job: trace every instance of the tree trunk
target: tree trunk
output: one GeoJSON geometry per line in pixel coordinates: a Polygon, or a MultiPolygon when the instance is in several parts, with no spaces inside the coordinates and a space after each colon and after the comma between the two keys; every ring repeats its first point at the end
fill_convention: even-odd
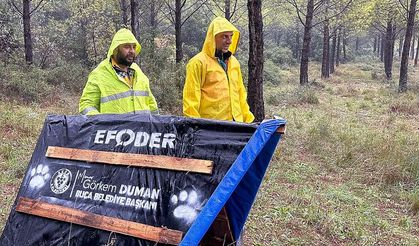
{"type": "Polygon", "coordinates": [[[391,44],[391,62],[393,65],[395,50],[395,43],[397,34],[396,32],[397,28],[396,24],[393,24],[392,36],[391,41],[392,41],[391,44]]]}
{"type": "Polygon", "coordinates": [[[23,11],[22,13],[23,17],[24,37],[25,56],[25,60],[27,64],[32,64],[33,62],[33,56],[32,39],[31,35],[30,16],[30,0],[23,0],[23,11]]]}
{"type": "Polygon", "coordinates": [[[230,20],[231,16],[230,5],[230,0],[225,0],[225,12],[224,10],[225,14],[225,18],[228,20],[230,20]]]}
{"type": "Polygon", "coordinates": [[[329,52],[330,47],[329,40],[329,21],[327,20],[324,21],[323,43],[323,49],[322,60],[321,77],[324,78],[329,78],[330,74],[329,67],[329,58],[330,50],[329,52]]]}
{"type": "Polygon", "coordinates": [[[299,61],[300,59],[301,44],[300,43],[301,35],[299,25],[299,21],[300,20],[296,19],[295,40],[294,44],[292,45],[293,47],[293,57],[297,60],[299,61]]]}
{"type": "Polygon", "coordinates": [[[155,29],[157,28],[157,13],[155,0],[151,0],[150,5],[150,27],[151,27],[153,32],[155,33],[155,29]]]}
{"type": "Polygon", "coordinates": [[[316,52],[317,46],[315,42],[311,42],[310,45],[310,50],[309,57],[314,58],[316,54],[317,50],[316,52]]]}
{"type": "Polygon", "coordinates": [[[340,54],[341,46],[340,48],[341,38],[341,30],[339,27],[338,32],[337,46],[336,57],[336,66],[337,68],[340,64],[340,54]]]}
{"type": "Polygon", "coordinates": [[[335,56],[336,52],[337,34],[335,29],[333,33],[332,44],[331,51],[329,55],[330,59],[330,63],[329,64],[330,66],[329,71],[330,69],[330,74],[333,74],[335,71],[335,56]]]}
{"type": "Polygon", "coordinates": [[[343,37],[343,62],[346,62],[347,60],[347,54],[346,50],[347,44],[347,38],[346,33],[344,30],[343,37]]]}
{"type": "Polygon", "coordinates": [[[175,0],[175,37],[176,53],[176,57],[175,59],[177,64],[181,62],[183,58],[182,42],[181,31],[181,15],[182,1],[180,0],[175,0]]]}
{"type": "Polygon", "coordinates": [[[378,38],[377,49],[377,56],[380,56],[382,47],[382,43],[381,36],[380,34],[377,38],[378,38]]]}
{"type": "Polygon", "coordinates": [[[412,37],[415,18],[416,10],[416,6],[417,0],[411,0],[409,9],[407,25],[402,54],[400,70],[399,87],[399,92],[404,92],[407,90],[408,68],[408,59],[411,39],[412,37]]]}
{"type": "Polygon", "coordinates": [[[385,38],[383,34],[381,34],[381,44],[380,57],[380,61],[383,62],[384,62],[384,58],[385,42],[385,38]]]}
{"type": "Polygon", "coordinates": [[[413,30],[412,36],[413,40],[412,38],[410,53],[410,57],[413,61],[414,58],[415,50],[415,43],[416,39],[415,41],[414,31],[413,30]]]}
{"type": "Polygon", "coordinates": [[[307,11],[305,23],[304,28],[303,45],[301,53],[300,72],[300,85],[304,85],[308,84],[308,75],[309,59],[310,47],[311,35],[312,23],[314,8],[314,0],[308,0],[307,5],[307,11]]]}
{"type": "Polygon", "coordinates": [[[90,30],[92,31],[91,40],[93,46],[94,56],[94,60],[95,66],[98,62],[98,57],[99,57],[96,45],[96,36],[94,27],[90,30]]]}
{"type": "Polygon", "coordinates": [[[403,37],[401,34],[399,38],[399,44],[398,53],[399,59],[401,57],[402,47],[403,41],[403,37]]]}
{"type": "Polygon", "coordinates": [[[298,62],[300,59],[300,54],[301,48],[300,39],[301,39],[300,35],[301,35],[299,30],[298,28],[296,34],[295,39],[295,43],[293,52],[294,57],[298,62]]]}
{"type": "Polygon", "coordinates": [[[359,50],[359,37],[356,37],[355,49],[357,53],[359,50]]]}
{"type": "Polygon", "coordinates": [[[248,0],[247,7],[248,7],[249,23],[249,54],[248,67],[249,73],[248,78],[248,98],[250,109],[253,113],[256,121],[262,121],[265,117],[263,95],[263,27],[263,23],[261,10],[262,4],[262,0],[248,0]]]}
{"type": "Polygon", "coordinates": [[[87,22],[85,19],[81,21],[79,25],[79,29],[81,32],[81,42],[82,50],[80,53],[80,57],[79,57],[82,63],[83,64],[87,66],[91,66],[94,64],[89,60],[88,49],[88,45],[90,41],[91,43],[87,29],[87,22]]]}
{"type": "Polygon", "coordinates": [[[418,62],[419,50],[419,39],[418,37],[418,42],[416,48],[416,53],[414,63],[414,67],[417,67],[418,62]]]}
{"type": "Polygon", "coordinates": [[[150,41],[149,39],[150,45],[150,50],[149,50],[151,57],[154,57],[156,48],[155,39],[157,35],[157,15],[156,4],[156,0],[151,0],[150,3],[150,12],[149,14],[150,20],[149,24],[150,28],[149,33],[150,31],[150,37],[149,35],[150,41]]]}
{"type": "Polygon", "coordinates": [[[127,27],[128,25],[128,5],[126,0],[120,0],[121,17],[121,22],[122,26],[127,27]]]}
{"type": "Polygon", "coordinates": [[[130,0],[131,8],[131,29],[134,35],[137,39],[137,40],[141,40],[139,38],[139,20],[138,9],[138,5],[137,1],[139,0],[130,0]]]}
{"type": "Polygon", "coordinates": [[[388,22],[387,20],[387,24],[385,40],[384,60],[384,65],[386,77],[389,80],[393,79],[392,78],[392,74],[393,52],[393,25],[393,20],[389,20],[388,22]]]}
{"type": "Polygon", "coordinates": [[[375,55],[377,48],[377,37],[374,37],[373,46],[373,52],[375,55]]]}

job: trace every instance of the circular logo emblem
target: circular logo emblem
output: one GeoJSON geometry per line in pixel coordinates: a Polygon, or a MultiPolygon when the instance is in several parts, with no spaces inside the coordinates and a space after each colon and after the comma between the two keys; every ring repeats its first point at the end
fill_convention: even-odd
{"type": "Polygon", "coordinates": [[[59,170],[55,172],[50,182],[50,185],[51,191],[55,193],[56,194],[61,194],[68,190],[68,187],[69,189],[71,183],[72,175],[71,171],[65,168],[61,169],[59,169],[59,170]]]}

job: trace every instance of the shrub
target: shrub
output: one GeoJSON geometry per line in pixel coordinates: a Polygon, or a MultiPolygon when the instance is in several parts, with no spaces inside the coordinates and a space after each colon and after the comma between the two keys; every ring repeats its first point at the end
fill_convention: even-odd
{"type": "Polygon", "coordinates": [[[265,101],[268,105],[277,106],[283,101],[283,96],[279,92],[275,93],[268,90],[265,94],[264,92],[265,101]]]}
{"type": "Polygon", "coordinates": [[[297,61],[293,58],[292,53],[290,49],[286,47],[282,47],[278,46],[270,49],[265,50],[265,61],[271,60],[273,63],[282,67],[288,67],[292,65],[295,65],[297,61]]]}
{"type": "Polygon", "coordinates": [[[373,80],[377,80],[379,77],[378,73],[376,72],[378,71],[373,70],[371,73],[371,77],[373,80]]]}
{"type": "Polygon", "coordinates": [[[392,113],[410,115],[414,115],[419,114],[419,99],[414,100],[410,100],[406,99],[404,100],[399,99],[390,103],[389,107],[389,111],[392,113]]]}
{"type": "Polygon", "coordinates": [[[359,70],[366,71],[372,71],[373,69],[374,68],[370,65],[368,64],[360,64],[358,67],[361,69],[359,70]]]}
{"type": "Polygon", "coordinates": [[[319,99],[314,90],[308,87],[303,87],[305,88],[299,88],[295,93],[291,101],[293,105],[304,104],[317,104],[319,103],[319,99]]]}
{"type": "Polygon", "coordinates": [[[27,66],[8,65],[0,70],[0,86],[1,92],[4,96],[11,97],[15,97],[20,100],[23,100],[27,102],[35,101],[35,102],[39,101],[49,94],[52,88],[46,81],[46,71],[36,67],[32,66],[27,67],[27,66]]]}
{"type": "Polygon", "coordinates": [[[58,86],[72,92],[81,93],[87,80],[88,74],[90,72],[90,68],[87,68],[81,64],[69,63],[65,63],[58,66],[56,66],[50,69],[46,70],[45,75],[46,82],[51,85],[58,86]]]}
{"type": "Polygon", "coordinates": [[[201,51],[201,49],[191,45],[188,45],[184,44],[183,47],[184,54],[188,59],[188,57],[192,57],[201,51]]]}
{"type": "MultiPolygon", "coordinates": [[[[151,90],[157,101],[161,113],[165,114],[182,115],[181,111],[182,103],[182,92],[185,75],[185,68],[187,59],[186,55],[182,62],[177,66],[175,62],[174,51],[173,47],[162,43],[160,47],[152,46],[148,43],[144,43],[142,51],[140,55],[140,66],[142,70],[149,79],[151,90]]],[[[164,42],[165,38],[161,38],[164,42]]]]}
{"type": "Polygon", "coordinates": [[[281,80],[281,71],[279,67],[271,60],[268,60],[264,62],[264,66],[263,77],[265,83],[271,85],[279,85],[281,80]]]}
{"type": "Polygon", "coordinates": [[[163,114],[167,114],[178,115],[182,115],[182,92],[184,80],[184,76],[185,72],[182,68],[178,69],[174,66],[170,66],[172,67],[167,67],[161,70],[160,73],[152,73],[148,75],[150,82],[151,89],[153,94],[156,98],[158,105],[163,114]]]}
{"type": "Polygon", "coordinates": [[[378,57],[371,55],[358,55],[353,57],[356,63],[358,63],[361,68],[367,69],[369,69],[364,71],[372,70],[370,68],[374,66],[371,64],[376,64],[378,61],[378,57]]]}

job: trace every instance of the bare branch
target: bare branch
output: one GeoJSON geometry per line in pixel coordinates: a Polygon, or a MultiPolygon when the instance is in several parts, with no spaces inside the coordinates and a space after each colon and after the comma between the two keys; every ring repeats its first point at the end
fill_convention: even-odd
{"type": "Polygon", "coordinates": [[[380,25],[376,25],[376,23],[372,23],[372,25],[373,29],[377,30],[380,34],[381,33],[385,32],[385,28],[386,28],[383,24],[379,23],[378,24],[380,25]]]}
{"type": "Polygon", "coordinates": [[[166,28],[161,30],[162,33],[165,33],[168,29],[172,27],[172,25],[168,25],[166,28]]]}
{"type": "Polygon", "coordinates": [[[165,18],[165,16],[162,17],[156,20],[156,27],[159,27],[161,23],[162,23],[165,18]]]}
{"type": "Polygon", "coordinates": [[[210,11],[203,11],[203,15],[204,14],[206,19],[209,21],[211,21],[215,15],[216,16],[217,16],[209,6],[209,4],[205,4],[204,6],[210,11]],[[210,16],[209,17],[209,12],[212,15],[210,16]]]}
{"type": "MultiPolygon", "coordinates": [[[[37,6],[36,7],[31,10],[33,11],[30,11],[29,15],[30,15],[38,9],[44,0],[40,0],[37,6]]],[[[46,1],[45,4],[43,6],[47,3],[46,1]]]]}
{"type": "Polygon", "coordinates": [[[224,12],[223,8],[218,4],[216,0],[213,0],[213,2],[218,9],[223,12],[224,12]]]}
{"type": "Polygon", "coordinates": [[[242,11],[240,15],[238,15],[238,18],[237,16],[236,21],[232,21],[230,22],[234,23],[242,18],[242,16],[246,13],[248,12],[246,11],[242,11]]]}
{"type": "Polygon", "coordinates": [[[320,9],[322,7],[323,1],[319,1],[317,5],[315,5],[313,10],[313,14],[314,16],[318,9],[320,9]]]}
{"type": "Polygon", "coordinates": [[[301,16],[303,14],[304,14],[300,7],[299,7],[297,2],[295,1],[297,0],[286,0],[287,2],[293,6],[296,10],[298,18],[304,27],[305,25],[305,20],[304,22],[301,16]]]}
{"type": "Polygon", "coordinates": [[[19,9],[15,4],[14,1],[8,1],[9,5],[11,5],[19,14],[23,15],[23,12],[20,10],[19,9]]]}
{"type": "Polygon", "coordinates": [[[314,9],[318,8],[320,6],[324,3],[324,0],[319,0],[319,1],[314,3],[314,9]]]}
{"type": "Polygon", "coordinates": [[[186,0],[184,0],[180,7],[180,9],[182,9],[186,3],[186,0]]]}
{"type": "Polygon", "coordinates": [[[193,13],[188,14],[190,15],[186,17],[182,23],[181,21],[181,26],[183,26],[186,21],[196,12],[205,4],[207,0],[203,0],[205,1],[202,1],[198,7],[193,11],[191,12],[193,13]]]}
{"type": "MultiPolygon", "coordinates": [[[[197,4],[201,4],[197,1],[193,3],[193,4],[182,10],[184,12],[186,12],[191,9],[197,4]]],[[[201,5],[199,6],[202,6],[202,2],[201,5]]]]}
{"type": "Polygon", "coordinates": [[[175,9],[170,5],[169,1],[167,1],[165,2],[167,7],[168,7],[170,11],[175,12],[175,9]]]}
{"type": "Polygon", "coordinates": [[[157,17],[156,24],[157,27],[161,25],[160,24],[166,17],[165,18],[164,13],[163,13],[163,17],[160,17],[160,19],[158,13],[162,13],[163,11],[162,10],[164,3],[165,2],[158,4],[156,8],[155,7],[156,15],[156,19],[157,17]]]}
{"type": "MultiPolygon", "coordinates": [[[[205,4],[205,5],[209,11],[210,12],[211,12],[213,16],[217,16],[217,14],[213,12],[215,11],[211,10],[213,9],[209,7],[209,4],[205,4]]],[[[207,13],[208,12],[204,11],[205,14],[208,18],[207,14],[207,13]]]]}
{"type": "Polygon", "coordinates": [[[230,19],[233,17],[237,10],[238,10],[237,5],[238,0],[235,0],[235,1],[234,5],[233,10],[230,15],[230,19]]]}
{"type": "Polygon", "coordinates": [[[344,7],[341,11],[333,15],[328,17],[317,23],[313,24],[313,27],[323,23],[323,22],[328,21],[331,19],[332,19],[340,15],[344,12],[345,12],[352,2],[352,0],[348,0],[348,1],[344,7]]]}
{"type": "Polygon", "coordinates": [[[173,25],[175,22],[175,17],[173,16],[173,12],[175,12],[175,11],[170,5],[167,1],[166,4],[169,9],[169,13],[168,14],[164,12],[163,13],[163,14],[173,25]]]}
{"type": "Polygon", "coordinates": [[[408,6],[403,3],[402,0],[399,0],[399,2],[403,9],[408,12],[408,6]]]}

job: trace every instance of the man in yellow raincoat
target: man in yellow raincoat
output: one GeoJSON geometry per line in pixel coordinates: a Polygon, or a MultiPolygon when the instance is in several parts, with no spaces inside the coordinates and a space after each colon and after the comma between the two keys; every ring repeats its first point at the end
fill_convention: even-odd
{"type": "Polygon", "coordinates": [[[186,74],[186,78],[183,93],[183,112],[185,116],[206,118],[222,120],[231,120],[250,123],[254,120],[254,116],[250,111],[247,101],[247,94],[244,86],[239,62],[233,55],[236,51],[241,33],[227,19],[220,17],[216,17],[209,26],[202,51],[193,57],[187,65],[186,74]]]}
{"type": "Polygon", "coordinates": [[[157,113],[158,109],[156,101],[150,90],[149,84],[149,80],[136,63],[134,63],[136,56],[141,52],[141,46],[130,30],[123,28],[118,31],[114,36],[106,57],[90,74],[79,103],[79,110],[81,114],[88,115],[101,114],[136,113],[148,112],[157,113]]]}

